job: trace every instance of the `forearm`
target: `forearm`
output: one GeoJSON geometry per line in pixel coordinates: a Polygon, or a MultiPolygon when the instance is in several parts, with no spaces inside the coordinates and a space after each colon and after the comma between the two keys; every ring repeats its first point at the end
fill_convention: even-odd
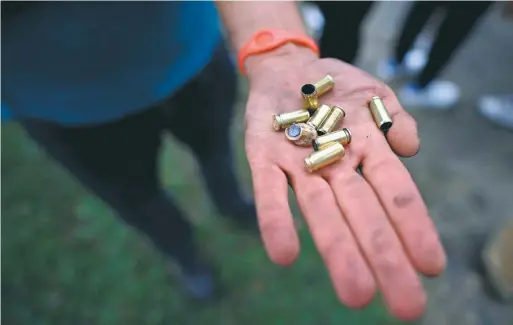
{"type": "MultiPolygon", "coordinates": [[[[238,52],[247,40],[257,32],[263,29],[276,29],[287,30],[293,32],[306,33],[302,19],[296,2],[238,1],[216,1],[217,8],[235,50],[238,52]]],[[[292,44],[288,44],[269,53],[252,56],[246,60],[246,65],[249,75],[253,68],[267,58],[278,55],[282,55],[297,51],[308,51],[314,53],[310,49],[296,46],[292,44]]]]}
{"type": "Polygon", "coordinates": [[[216,5],[235,49],[238,51],[251,35],[262,29],[283,29],[295,32],[305,32],[304,26],[296,2],[277,2],[255,1],[216,1],[216,5]]]}

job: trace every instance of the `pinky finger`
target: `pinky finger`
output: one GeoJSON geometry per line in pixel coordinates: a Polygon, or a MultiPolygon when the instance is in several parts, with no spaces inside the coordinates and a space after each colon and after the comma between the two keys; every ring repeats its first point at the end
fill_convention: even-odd
{"type": "Polygon", "coordinates": [[[256,206],[261,234],[266,250],[270,258],[274,263],[282,265],[290,265],[295,261],[299,253],[300,246],[289,205],[288,198],[288,183],[284,173],[277,165],[257,166],[252,166],[250,164],[252,175],[256,206]]]}

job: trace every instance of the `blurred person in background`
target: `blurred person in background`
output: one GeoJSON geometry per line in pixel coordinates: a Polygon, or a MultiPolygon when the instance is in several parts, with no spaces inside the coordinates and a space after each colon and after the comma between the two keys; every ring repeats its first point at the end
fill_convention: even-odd
{"type": "Polygon", "coordinates": [[[404,320],[418,318],[424,311],[427,299],[417,272],[430,276],[439,275],[445,267],[446,258],[435,228],[421,195],[407,170],[397,156],[410,157],[419,151],[419,140],[415,122],[403,109],[389,87],[359,69],[335,59],[319,59],[317,44],[307,36],[296,2],[216,2],[154,2],[2,2],[2,104],[46,152],[65,167],[88,188],[112,207],[122,219],[148,236],[158,248],[180,266],[186,289],[195,298],[211,298],[215,287],[210,267],[201,257],[193,238],[192,228],[184,214],[158,180],[156,164],[162,133],[169,132],[193,151],[211,196],[221,212],[242,225],[251,225],[255,220],[255,205],[241,194],[235,175],[229,133],[236,92],[236,75],[227,51],[223,45],[218,12],[234,49],[239,55],[240,69],[249,80],[249,95],[245,112],[245,147],[252,176],[256,207],[262,240],[271,260],[279,265],[291,265],[299,255],[300,245],[288,201],[288,189],[290,183],[340,300],[351,308],[361,307],[370,303],[379,288],[391,313],[404,320]],[[305,171],[304,160],[312,148],[298,148],[285,140],[282,132],[272,131],[271,118],[276,112],[296,110],[304,105],[299,92],[302,84],[320,79],[329,73],[337,81],[336,89],[322,99],[332,105],[343,105],[350,117],[344,125],[355,133],[343,161],[313,174],[305,171]],[[376,126],[370,114],[360,114],[374,95],[383,98],[395,123],[385,136],[376,126]],[[245,55],[249,45],[274,45],[245,55]],[[355,171],[361,165],[363,177],[355,171]],[[275,38],[285,41],[274,44],[275,38]]]}
{"type": "Polygon", "coordinates": [[[237,224],[256,227],[256,214],[254,203],[241,192],[236,176],[230,136],[230,129],[237,89],[237,78],[222,39],[215,7],[210,2],[114,3],[48,2],[44,3],[2,2],[2,109],[4,116],[11,115],[19,121],[30,137],[88,188],[112,207],[124,221],[146,234],[159,249],[177,261],[186,291],[195,298],[208,297],[213,290],[210,270],[193,241],[193,229],[184,213],[172,197],[162,187],[158,177],[158,155],[161,144],[161,134],[166,131],[172,134],[193,152],[209,193],[220,213],[232,218],[237,224]],[[182,21],[182,17],[194,17],[198,22],[192,25],[182,21]]]}
{"type": "MultiPolygon", "coordinates": [[[[495,94],[491,94],[484,96],[479,99],[477,104],[478,110],[484,117],[501,126],[513,131],[513,92],[508,94],[503,94],[499,95],[495,94]]],[[[503,17],[508,20],[513,21],[513,1],[510,0],[504,3],[502,14],[503,17]]]]}
{"type": "MultiPolygon", "coordinates": [[[[460,91],[458,86],[452,82],[438,79],[442,70],[449,62],[454,53],[466,39],[479,19],[487,10],[493,2],[472,1],[468,2],[459,1],[414,1],[403,25],[392,56],[379,64],[377,75],[387,83],[400,76],[408,76],[413,79],[398,91],[398,96],[402,104],[410,108],[444,109],[452,108],[460,100],[460,91]],[[428,33],[421,35],[424,26],[437,10],[443,10],[443,17],[431,40],[428,33]],[[428,52],[426,61],[421,58],[419,62],[405,60],[417,39],[417,57],[423,57],[422,52],[428,52]]],[[[325,17],[325,23],[323,35],[320,42],[322,56],[338,58],[347,62],[353,62],[358,52],[361,23],[372,6],[373,2],[364,1],[356,2],[320,1],[318,4],[325,17]]]]}

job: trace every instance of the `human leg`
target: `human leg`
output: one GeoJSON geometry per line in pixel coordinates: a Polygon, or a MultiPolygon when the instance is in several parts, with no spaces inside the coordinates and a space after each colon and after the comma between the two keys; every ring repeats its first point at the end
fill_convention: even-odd
{"type": "Polygon", "coordinates": [[[331,57],[339,59],[349,63],[353,63],[358,52],[360,41],[360,33],[361,25],[366,15],[371,8],[373,3],[372,1],[318,1],[317,3],[325,18],[325,22],[323,34],[320,43],[320,51],[322,57],[331,57]]]}
{"type": "Polygon", "coordinates": [[[166,126],[175,137],[190,148],[198,161],[202,175],[210,195],[220,212],[224,215],[232,217],[235,221],[252,227],[256,225],[256,211],[252,200],[244,195],[237,179],[232,141],[230,134],[231,124],[235,108],[235,102],[237,94],[237,75],[225,47],[220,46],[209,63],[200,74],[190,81],[168,102],[164,108],[166,126]]]}
{"type": "Polygon", "coordinates": [[[399,64],[402,63],[406,54],[411,48],[416,39],[424,27],[435,11],[440,5],[439,3],[431,1],[415,1],[412,6],[401,29],[401,31],[395,50],[395,58],[399,64]]]}
{"type": "Polygon", "coordinates": [[[425,67],[417,79],[418,83],[421,88],[427,86],[431,81],[435,79],[450,60],[454,53],[466,39],[476,24],[493,2],[487,1],[477,1],[473,2],[449,2],[445,5],[446,9],[446,16],[439,28],[432,47],[428,57],[428,61],[425,67]]]}
{"type": "Polygon", "coordinates": [[[479,19],[486,11],[492,2],[471,2],[467,3],[457,2],[444,2],[445,16],[436,34],[433,44],[428,55],[427,63],[420,73],[412,81],[399,91],[399,99],[406,105],[413,108],[450,109],[459,101],[460,95],[460,91],[458,86],[452,82],[437,79],[440,73],[450,60],[452,56],[469,34],[479,19]]]}
{"type": "Polygon", "coordinates": [[[419,69],[414,66],[410,66],[406,60],[406,57],[410,52],[417,41],[427,23],[432,17],[437,8],[441,7],[441,3],[435,2],[415,1],[410,9],[400,30],[399,38],[395,45],[392,56],[378,63],[377,76],[386,82],[390,82],[395,78],[399,76],[417,74],[419,69]]]}
{"type": "Polygon", "coordinates": [[[153,109],[118,121],[97,126],[72,128],[63,127],[53,123],[33,120],[23,120],[22,124],[30,136],[53,158],[61,164],[84,185],[116,211],[120,218],[149,237],[158,249],[178,262],[186,276],[186,287],[190,293],[200,298],[208,294],[211,288],[203,284],[201,288],[196,285],[194,277],[204,278],[203,266],[193,239],[192,228],[172,198],[163,191],[156,177],[156,158],[160,143],[160,132],[158,110],[153,109]]]}

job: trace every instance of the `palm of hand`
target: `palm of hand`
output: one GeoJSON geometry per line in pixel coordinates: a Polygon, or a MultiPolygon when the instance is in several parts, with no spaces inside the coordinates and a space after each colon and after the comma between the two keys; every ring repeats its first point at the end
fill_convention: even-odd
{"type": "Polygon", "coordinates": [[[299,242],[293,223],[287,197],[288,183],[292,187],[316,244],[329,272],[335,290],[341,301],[350,307],[362,307],[371,301],[378,286],[391,312],[398,317],[405,320],[419,317],[425,309],[426,297],[416,271],[431,276],[440,274],[445,267],[445,256],[434,227],[421,197],[407,170],[396,155],[411,156],[418,152],[419,143],[415,122],[401,107],[393,93],[388,87],[357,68],[337,60],[329,59],[317,59],[304,62],[283,61],[278,65],[264,67],[259,75],[250,80],[250,93],[246,114],[246,150],[252,173],[261,234],[268,254],[275,263],[289,265],[295,260],[299,252],[299,242]],[[279,112],[295,111],[303,106],[300,91],[302,84],[314,82],[328,74],[333,76],[336,83],[334,89],[321,98],[321,103],[342,106],[347,114],[341,125],[352,132],[352,141],[347,147],[343,160],[313,173],[307,173],[303,159],[312,152],[311,148],[299,147],[286,140],[283,132],[275,132],[271,126],[272,114],[279,112]],[[372,97],[377,95],[384,99],[395,123],[387,135],[388,141],[372,120],[367,104],[372,97]],[[361,164],[364,177],[355,171],[361,164]]]}

